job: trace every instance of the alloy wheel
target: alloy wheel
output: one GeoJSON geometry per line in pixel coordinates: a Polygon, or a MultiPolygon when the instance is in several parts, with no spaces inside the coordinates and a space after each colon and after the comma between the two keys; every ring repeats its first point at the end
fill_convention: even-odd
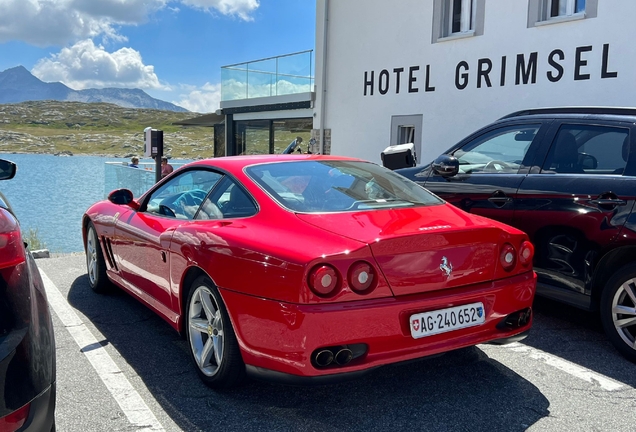
{"type": "Polygon", "coordinates": [[[191,298],[189,307],[188,320],[188,324],[189,338],[192,352],[198,367],[203,374],[209,377],[214,376],[222,365],[224,349],[224,333],[222,315],[217,303],[212,293],[208,287],[203,285],[196,288],[191,298]]]}
{"type": "Polygon", "coordinates": [[[91,285],[95,287],[98,277],[98,265],[97,248],[99,247],[97,237],[94,229],[91,227],[88,234],[87,239],[86,251],[87,267],[88,274],[91,285]]]}
{"type": "Polygon", "coordinates": [[[636,350],[636,277],[625,281],[616,291],[612,300],[612,321],[617,332],[623,341],[632,349],[636,350]]]}

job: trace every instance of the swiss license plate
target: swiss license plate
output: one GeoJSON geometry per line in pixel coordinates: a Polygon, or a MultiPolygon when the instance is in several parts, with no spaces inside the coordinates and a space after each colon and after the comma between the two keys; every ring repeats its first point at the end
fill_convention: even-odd
{"type": "Polygon", "coordinates": [[[474,303],[450,308],[410,315],[410,328],[412,337],[416,339],[455,330],[483,324],[485,321],[485,312],[482,302],[474,303]]]}

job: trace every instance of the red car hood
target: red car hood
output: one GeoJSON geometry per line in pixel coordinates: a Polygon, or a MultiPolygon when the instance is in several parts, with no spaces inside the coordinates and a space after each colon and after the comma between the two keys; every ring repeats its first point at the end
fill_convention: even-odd
{"type": "Polygon", "coordinates": [[[402,209],[322,214],[297,214],[298,218],[305,222],[334,233],[363,242],[369,245],[379,266],[395,295],[412,294],[454,287],[492,280],[496,269],[501,229],[485,219],[474,217],[448,204],[402,209]]]}

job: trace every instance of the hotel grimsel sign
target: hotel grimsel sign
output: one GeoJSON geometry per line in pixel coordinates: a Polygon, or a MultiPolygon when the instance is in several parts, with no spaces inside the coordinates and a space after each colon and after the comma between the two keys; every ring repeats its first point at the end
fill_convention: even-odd
{"type": "MultiPolygon", "coordinates": [[[[576,81],[591,80],[594,76],[602,79],[617,78],[618,72],[610,68],[610,43],[596,49],[602,51],[602,60],[596,64],[591,59],[591,54],[596,48],[592,45],[588,45],[576,47],[572,58],[567,58],[563,49],[555,49],[541,57],[538,52],[534,52],[512,56],[503,56],[497,59],[481,58],[472,63],[462,60],[456,64],[454,74],[454,85],[457,90],[465,90],[469,85],[478,88],[486,88],[498,86],[535,84],[540,78],[555,83],[567,78],[576,81]],[[541,62],[547,67],[544,76],[539,75],[538,69],[541,62]],[[572,73],[566,73],[566,66],[572,66],[572,73]]],[[[436,91],[435,80],[431,64],[422,67],[418,65],[378,70],[364,71],[364,96],[407,93],[430,92],[436,91]]]]}

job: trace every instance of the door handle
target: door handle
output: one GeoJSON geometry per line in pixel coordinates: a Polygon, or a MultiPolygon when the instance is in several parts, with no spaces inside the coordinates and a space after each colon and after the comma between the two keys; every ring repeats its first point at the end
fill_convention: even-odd
{"type": "Polygon", "coordinates": [[[626,205],[626,201],[619,199],[595,199],[593,200],[589,200],[588,202],[595,205],[602,206],[622,206],[626,205]]]}
{"type": "Polygon", "coordinates": [[[488,198],[488,201],[499,204],[504,204],[512,201],[512,198],[508,197],[492,197],[488,198]]]}

